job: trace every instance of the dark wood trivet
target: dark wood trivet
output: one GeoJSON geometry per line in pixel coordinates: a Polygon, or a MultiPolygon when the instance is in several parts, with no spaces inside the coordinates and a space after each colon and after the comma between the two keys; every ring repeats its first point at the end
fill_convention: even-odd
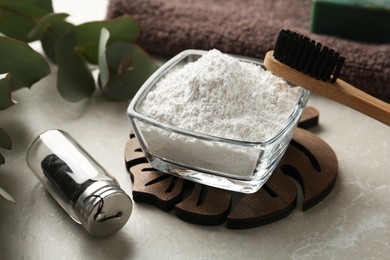
{"type": "Polygon", "coordinates": [[[240,194],[195,183],[155,170],[147,161],[136,138],[132,133],[125,149],[125,156],[126,166],[130,173],[133,184],[133,199],[137,202],[142,202],[152,204],[165,211],[175,210],[176,216],[185,221],[205,225],[217,225],[226,221],[227,227],[237,229],[257,227],[284,218],[290,214],[296,206],[298,190],[297,183],[301,186],[303,193],[303,207],[304,211],[314,206],[324,198],[330,192],[334,185],[337,177],[338,167],[337,158],[331,147],[318,137],[300,127],[308,128],[314,126],[318,123],[318,111],[308,106],[302,115],[299,126],[294,133],[292,140],[278,167],[264,186],[257,192],[253,194],[240,194]],[[295,184],[291,179],[295,179],[295,184]]]}

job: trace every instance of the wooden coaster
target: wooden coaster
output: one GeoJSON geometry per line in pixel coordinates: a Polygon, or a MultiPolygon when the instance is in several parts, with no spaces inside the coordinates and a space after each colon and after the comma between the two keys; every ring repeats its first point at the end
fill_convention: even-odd
{"type": "MultiPolygon", "coordinates": [[[[329,194],[335,183],[337,177],[338,165],[336,156],[332,149],[321,139],[313,134],[301,128],[297,128],[286,152],[277,168],[265,185],[257,192],[253,194],[240,194],[195,183],[155,170],[147,161],[135,136],[131,134],[125,149],[125,156],[126,166],[130,173],[133,183],[133,199],[137,202],[142,202],[152,204],[165,211],[175,209],[176,216],[185,221],[205,225],[216,225],[226,222],[228,228],[240,229],[260,226],[284,218],[290,214],[296,206],[298,190],[297,183],[301,186],[303,193],[303,207],[304,211],[314,206],[329,194]],[[291,178],[295,179],[294,183],[291,178]]],[[[299,126],[305,128],[315,126],[318,122],[318,111],[313,108],[307,107],[302,115],[299,126]]]]}

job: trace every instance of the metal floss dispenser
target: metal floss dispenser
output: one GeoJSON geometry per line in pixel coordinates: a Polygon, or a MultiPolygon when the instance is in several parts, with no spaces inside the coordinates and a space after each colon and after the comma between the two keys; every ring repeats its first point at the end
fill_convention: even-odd
{"type": "Polygon", "coordinates": [[[89,155],[68,133],[60,130],[49,130],[40,135],[31,145],[27,152],[27,163],[33,172],[51,195],[74,220],[83,226],[90,233],[97,236],[106,236],[114,233],[121,229],[126,223],[130,216],[132,211],[132,202],[128,195],[120,188],[118,182],[111,176],[94,160],[89,155]]]}

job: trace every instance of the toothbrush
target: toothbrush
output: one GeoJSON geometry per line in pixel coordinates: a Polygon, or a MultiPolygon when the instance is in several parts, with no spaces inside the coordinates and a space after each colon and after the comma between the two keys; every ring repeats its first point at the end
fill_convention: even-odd
{"type": "Polygon", "coordinates": [[[294,84],[302,87],[322,96],[326,97],[358,111],[389,126],[390,126],[390,104],[380,100],[360,90],[348,83],[338,78],[341,69],[346,59],[332,49],[314,41],[303,35],[287,30],[282,30],[279,35],[275,46],[275,50],[267,52],[264,61],[264,66],[274,74],[281,77],[294,84]]]}

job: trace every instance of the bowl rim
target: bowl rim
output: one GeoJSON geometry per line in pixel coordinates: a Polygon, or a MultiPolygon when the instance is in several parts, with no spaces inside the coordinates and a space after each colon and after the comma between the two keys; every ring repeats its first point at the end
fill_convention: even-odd
{"type": "MultiPolygon", "coordinates": [[[[179,53],[166,62],[149,77],[137,92],[129,104],[127,111],[127,115],[131,120],[135,118],[147,124],[183,135],[204,140],[221,142],[244,146],[268,146],[275,142],[289,129],[295,124],[296,119],[302,112],[304,107],[305,107],[311,91],[301,88],[302,92],[294,109],[284,124],[270,137],[261,141],[249,141],[226,138],[188,130],[165,123],[159,121],[142,114],[135,109],[140,103],[159,80],[165,76],[167,72],[187,57],[191,55],[197,55],[202,56],[208,52],[207,50],[187,49],[179,53]]],[[[238,58],[240,61],[252,63],[256,64],[264,68],[263,61],[259,59],[238,55],[226,54],[232,57],[238,58]]],[[[297,87],[293,83],[287,82],[291,87],[297,87]]]]}

